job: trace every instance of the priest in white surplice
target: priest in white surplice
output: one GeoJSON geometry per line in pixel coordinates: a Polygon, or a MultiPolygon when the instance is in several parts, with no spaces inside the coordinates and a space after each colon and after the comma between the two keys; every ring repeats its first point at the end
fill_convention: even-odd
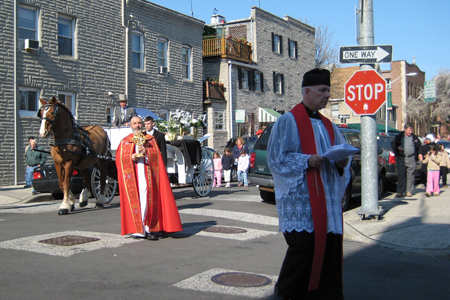
{"type": "Polygon", "coordinates": [[[341,201],[350,178],[349,165],[349,158],[339,161],[330,161],[320,156],[331,146],[346,143],[337,127],[318,112],[326,106],[330,95],[330,73],[326,70],[314,69],[304,74],[302,86],[303,102],[294,107],[291,111],[281,116],[273,127],[268,145],[267,160],[273,176],[279,220],[279,228],[283,233],[289,248],[286,255],[275,290],[275,299],[343,299],[342,288],[342,245],[343,225],[341,201]]]}

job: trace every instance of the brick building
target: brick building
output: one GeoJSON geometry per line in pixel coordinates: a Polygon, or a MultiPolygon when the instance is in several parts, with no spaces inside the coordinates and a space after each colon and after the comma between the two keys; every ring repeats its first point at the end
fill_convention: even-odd
{"type": "Polygon", "coordinates": [[[208,25],[211,32],[207,32],[203,38],[203,59],[205,84],[210,86],[211,82],[217,82],[215,89],[220,92],[204,95],[204,108],[208,116],[208,132],[213,136],[207,140],[209,146],[222,151],[226,141],[232,137],[254,135],[255,131],[264,126],[268,120],[273,121],[277,116],[267,119],[267,113],[273,111],[277,112],[288,111],[302,100],[301,91],[301,86],[303,74],[314,67],[315,51],[315,29],[308,25],[288,16],[281,18],[267,12],[256,7],[252,7],[250,17],[245,19],[230,21],[226,21],[224,17],[217,15],[212,16],[212,24],[208,25]],[[237,110],[242,114],[236,114],[237,110]]]}
{"type": "MultiPolygon", "coordinates": [[[[173,109],[184,109],[196,114],[202,113],[202,35],[204,22],[143,0],[103,0],[93,1],[71,0],[19,0],[3,2],[0,6],[0,44],[3,50],[0,56],[0,106],[4,116],[0,122],[3,132],[0,148],[0,185],[7,185],[24,181],[25,165],[23,155],[28,136],[38,137],[39,121],[36,114],[39,107],[38,98],[48,99],[54,95],[69,106],[81,125],[95,124],[108,127],[119,94],[127,94],[130,106],[147,108],[164,117],[173,109]]],[[[38,139],[38,143],[48,150],[48,141],[38,139]]]]}

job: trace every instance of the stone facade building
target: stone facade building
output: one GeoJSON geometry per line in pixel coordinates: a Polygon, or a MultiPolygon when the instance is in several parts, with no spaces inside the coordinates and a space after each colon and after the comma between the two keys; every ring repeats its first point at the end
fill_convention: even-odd
{"type": "Polygon", "coordinates": [[[165,118],[171,110],[180,109],[188,110],[195,115],[202,113],[202,35],[204,22],[143,0],[101,0],[93,1],[71,0],[19,0],[3,2],[0,6],[0,45],[3,50],[0,56],[0,105],[4,117],[0,120],[3,133],[0,148],[0,185],[8,185],[23,181],[25,172],[24,151],[29,136],[35,136],[41,146],[48,151],[48,141],[38,139],[39,119],[35,116],[40,105],[37,98],[48,99],[55,96],[69,107],[80,125],[96,124],[102,126],[109,126],[119,94],[128,94],[129,106],[147,108],[165,118]]]}
{"type": "MultiPolygon", "coordinates": [[[[239,136],[250,136],[255,134],[256,130],[265,126],[267,119],[263,119],[263,115],[269,111],[287,112],[302,100],[301,87],[303,74],[314,67],[315,53],[315,29],[308,25],[288,16],[281,18],[267,12],[256,7],[252,7],[250,17],[245,19],[226,22],[222,16],[214,15],[209,26],[214,29],[214,33],[203,37],[204,53],[204,79],[215,81],[223,87],[223,97],[216,99],[204,95],[205,101],[204,107],[209,119],[208,126],[208,132],[213,136],[207,140],[209,146],[222,151],[228,139],[239,136]]],[[[275,121],[275,117],[268,121],[275,121]]]]}

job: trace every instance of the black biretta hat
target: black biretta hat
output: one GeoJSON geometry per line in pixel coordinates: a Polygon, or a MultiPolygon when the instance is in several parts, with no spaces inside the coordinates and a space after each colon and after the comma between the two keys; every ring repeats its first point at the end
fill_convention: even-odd
{"type": "Polygon", "coordinates": [[[304,74],[303,78],[302,87],[308,86],[323,85],[331,86],[330,81],[330,73],[328,70],[324,69],[317,69],[317,68],[309,71],[304,74]]]}

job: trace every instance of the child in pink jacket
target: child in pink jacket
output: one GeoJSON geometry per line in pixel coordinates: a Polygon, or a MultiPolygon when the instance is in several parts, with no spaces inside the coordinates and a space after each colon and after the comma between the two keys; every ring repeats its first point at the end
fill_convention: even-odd
{"type": "Polygon", "coordinates": [[[221,185],[221,178],[222,164],[222,160],[219,153],[217,151],[213,154],[214,172],[214,181],[212,186],[215,187],[220,187],[221,185]]]}

